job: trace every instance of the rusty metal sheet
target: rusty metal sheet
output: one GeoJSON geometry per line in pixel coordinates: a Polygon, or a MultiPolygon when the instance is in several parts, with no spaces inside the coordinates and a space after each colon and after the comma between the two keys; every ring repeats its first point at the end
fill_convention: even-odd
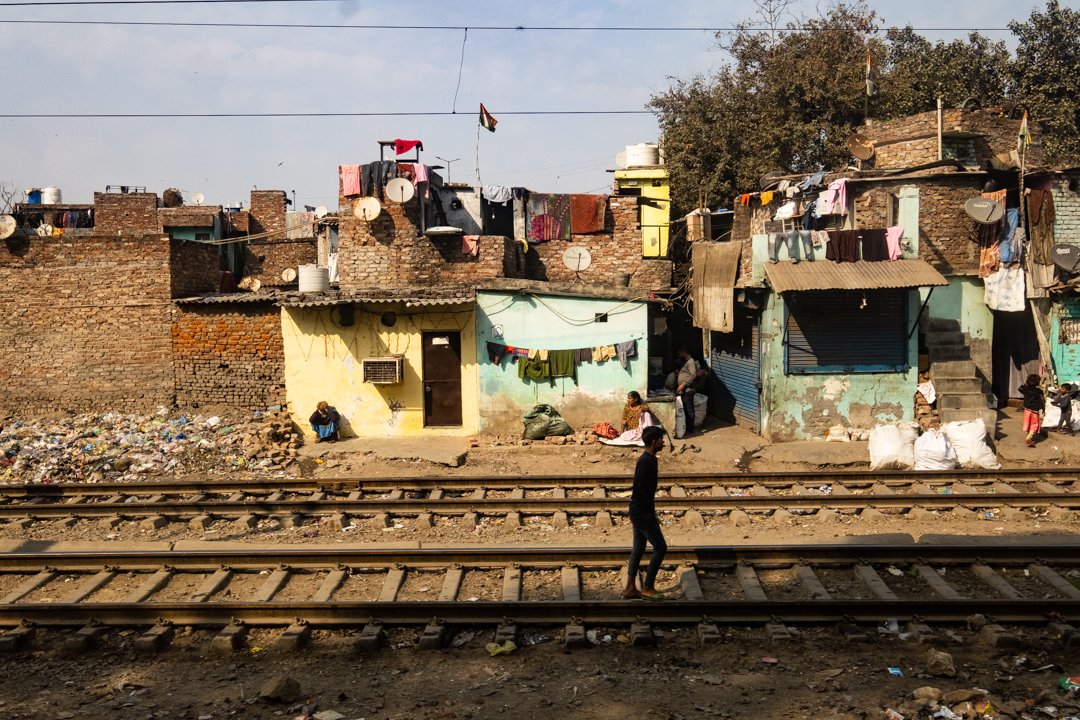
{"type": "Polygon", "coordinates": [[[926,261],[919,259],[890,261],[863,261],[838,263],[830,260],[805,261],[798,263],[786,262],[766,263],[764,267],[768,282],[776,293],[795,291],[879,289],[886,288],[904,288],[947,285],[948,281],[926,261]]]}
{"type": "Polygon", "coordinates": [[[734,242],[702,242],[694,244],[692,252],[692,286],[695,327],[722,332],[731,332],[734,327],[734,286],[738,271],[742,244],[734,242]]]}

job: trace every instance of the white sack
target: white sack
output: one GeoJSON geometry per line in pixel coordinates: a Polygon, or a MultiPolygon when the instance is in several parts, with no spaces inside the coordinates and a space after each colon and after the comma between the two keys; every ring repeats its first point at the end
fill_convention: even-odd
{"type": "Polygon", "coordinates": [[[936,428],[930,428],[914,442],[914,464],[913,469],[917,471],[938,471],[955,469],[958,462],[956,453],[946,435],[936,428]]]}
{"type": "Polygon", "coordinates": [[[869,431],[870,469],[875,470],[898,469],[911,469],[914,463],[914,446],[917,434],[914,428],[909,426],[887,425],[878,425],[869,431]]]}
{"type": "Polygon", "coordinates": [[[972,421],[954,422],[947,423],[942,427],[942,431],[951,443],[956,453],[957,459],[961,467],[970,468],[997,469],[1001,466],[986,441],[986,429],[984,421],[980,418],[972,421]]]}

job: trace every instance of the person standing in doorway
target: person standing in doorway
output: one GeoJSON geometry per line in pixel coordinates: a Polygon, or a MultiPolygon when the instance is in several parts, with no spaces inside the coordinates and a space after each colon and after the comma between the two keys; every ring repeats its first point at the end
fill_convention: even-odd
{"type": "Polygon", "coordinates": [[[628,565],[627,585],[622,594],[625,599],[642,598],[652,600],[663,599],[663,594],[655,589],[655,581],[667,550],[666,544],[655,509],[655,497],[658,481],[658,453],[664,448],[664,430],[657,426],[648,426],[641,432],[645,450],[639,458],[635,469],[629,513],[633,529],[632,549],[628,565]],[[641,561],[647,544],[652,544],[652,553],[641,590],[637,589],[637,577],[641,561]]]}
{"type": "Polygon", "coordinates": [[[695,388],[698,370],[698,365],[691,355],[684,349],[676,351],[676,357],[679,364],[679,369],[677,375],[677,381],[676,394],[681,398],[686,426],[684,437],[693,433],[695,426],[695,420],[694,397],[696,393],[695,388]]]}

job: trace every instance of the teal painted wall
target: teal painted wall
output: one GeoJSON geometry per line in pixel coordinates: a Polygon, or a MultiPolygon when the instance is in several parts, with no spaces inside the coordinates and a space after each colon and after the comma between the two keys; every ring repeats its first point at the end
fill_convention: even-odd
{"type": "Polygon", "coordinates": [[[1080,298],[1071,297],[1054,303],[1051,310],[1051,330],[1049,340],[1055,376],[1059,382],[1077,383],[1080,379],[1080,344],[1061,343],[1061,319],[1066,318],[1080,318],[1080,298]]]}
{"type": "Polygon", "coordinates": [[[575,430],[604,420],[617,426],[628,390],[637,390],[644,395],[647,388],[647,306],[646,302],[530,294],[522,295],[512,292],[478,291],[476,320],[480,421],[481,432],[521,435],[521,415],[539,403],[552,404],[575,430]],[[584,363],[577,368],[577,384],[570,378],[556,378],[553,384],[519,379],[517,364],[504,357],[499,366],[489,362],[486,345],[488,341],[528,348],[549,349],[572,349],[613,344],[632,339],[638,340],[637,354],[624,369],[617,359],[599,363],[584,363]],[[608,313],[607,323],[593,322],[596,313],[608,313]]]}
{"type": "MultiPolygon", "coordinates": [[[[956,276],[948,277],[949,285],[934,288],[923,317],[958,321],[962,332],[968,333],[971,339],[991,340],[993,329],[993,314],[985,304],[983,283],[979,278],[956,276]]],[[[920,302],[927,298],[930,288],[920,288],[920,302]]]]}
{"type": "MultiPolygon", "coordinates": [[[[917,381],[917,337],[910,338],[908,350],[908,368],[905,372],[875,373],[785,375],[785,358],[784,335],[785,312],[783,298],[770,292],[762,317],[762,432],[769,441],[803,440],[823,436],[832,425],[841,424],[848,427],[868,429],[879,423],[909,422],[914,420],[914,394],[917,381]]],[[[918,311],[918,293],[911,290],[908,294],[908,317],[910,326],[918,311]]]]}

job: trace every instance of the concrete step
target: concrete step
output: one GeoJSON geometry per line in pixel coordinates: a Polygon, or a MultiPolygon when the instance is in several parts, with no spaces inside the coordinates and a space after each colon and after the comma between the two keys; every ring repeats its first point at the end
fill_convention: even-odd
{"type": "Polygon", "coordinates": [[[976,393],[985,394],[986,390],[983,380],[977,377],[938,377],[933,379],[935,390],[939,395],[953,393],[976,393]]]}
{"type": "Polygon", "coordinates": [[[929,359],[932,364],[943,361],[956,360],[971,360],[970,348],[965,345],[942,345],[928,347],[928,351],[929,359]]]}
{"type": "Polygon", "coordinates": [[[962,345],[966,344],[966,339],[963,333],[951,331],[931,331],[926,334],[926,344],[928,348],[950,345],[962,345]]]}
{"type": "Polygon", "coordinates": [[[940,419],[943,424],[945,423],[961,421],[970,421],[981,417],[986,425],[988,434],[993,438],[996,432],[997,411],[990,408],[948,408],[939,410],[940,419]]]}
{"type": "Polygon", "coordinates": [[[927,318],[925,325],[927,332],[938,332],[942,331],[961,332],[960,324],[958,320],[953,319],[931,318],[927,318]]]}
{"type": "Polygon", "coordinates": [[[965,359],[963,360],[942,360],[933,363],[930,368],[930,373],[931,377],[936,383],[939,378],[977,378],[977,373],[974,362],[970,360],[965,359]]]}
{"type": "Polygon", "coordinates": [[[938,391],[937,399],[938,409],[977,408],[981,409],[988,407],[988,399],[986,395],[980,392],[970,393],[958,393],[952,392],[946,393],[938,391]]]}

